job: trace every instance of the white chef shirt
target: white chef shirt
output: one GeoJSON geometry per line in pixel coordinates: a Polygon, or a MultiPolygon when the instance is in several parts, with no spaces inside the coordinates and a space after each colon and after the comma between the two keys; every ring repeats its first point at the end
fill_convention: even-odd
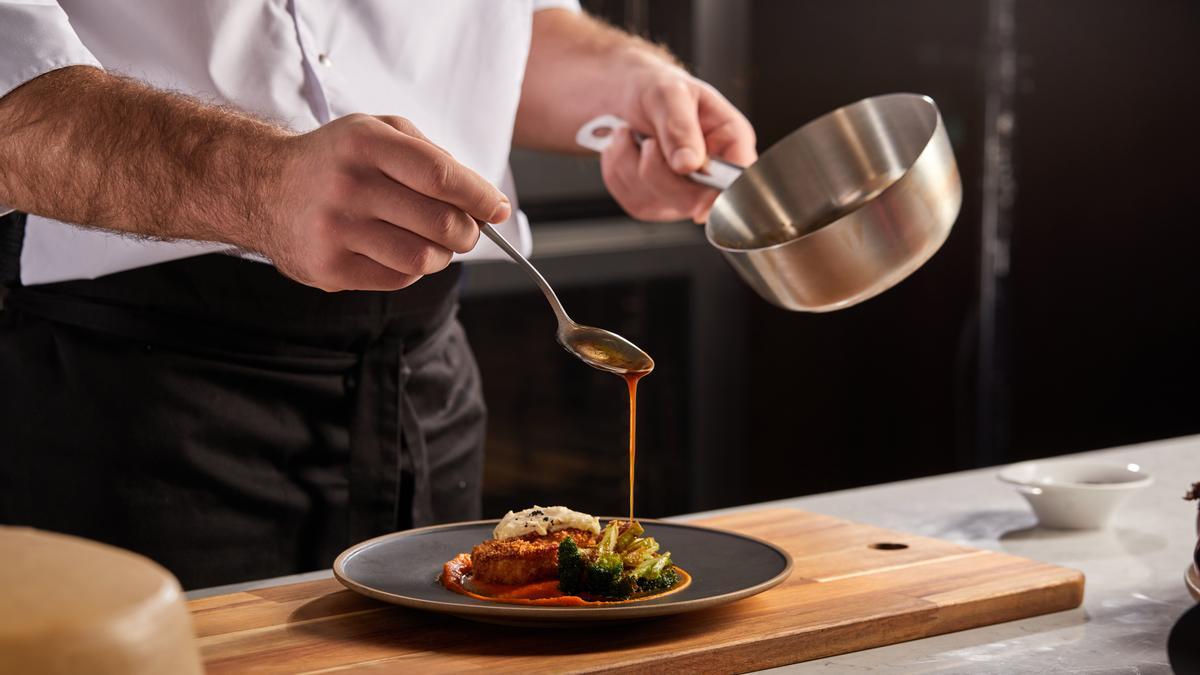
{"type": "MultiPolygon", "coordinates": [[[[460,161],[505,191],[516,205],[508,162],[514,120],[530,42],[532,12],[549,7],[578,8],[578,0],[58,0],[0,0],[0,96],[42,73],[70,65],[93,65],[142,80],[153,86],[178,91],[273,119],[300,133],[352,112],[401,115],[460,161]]],[[[30,214],[21,255],[21,281],[27,285],[97,276],[199,254],[232,250],[227,244],[151,241],[67,224],[30,214]]],[[[498,230],[528,254],[530,246],[528,224],[517,210],[498,230]]],[[[504,254],[483,238],[475,250],[457,259],[500,258],[504,254]]]]}

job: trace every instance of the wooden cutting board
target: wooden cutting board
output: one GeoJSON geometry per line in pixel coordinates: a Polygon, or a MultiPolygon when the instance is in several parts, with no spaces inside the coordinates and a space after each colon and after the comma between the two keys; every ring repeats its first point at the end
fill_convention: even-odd
{"type": "Polygon", "coordinates": [[[795,563],[791,578],[773,590],[723,607],[626,625],[556,630],[502,627],[391,606],[353,594],[331,579],[200,599],[190,603],[202,655],[209,672],[320,672],[342,669],[415,672],[644,671],[649,668],[676,671],[740,672],[782,665],[1077,607],[1082,602],[1084,579],[1079,571],[796,510],[772,509],[708,519],[702,524],[758,536],[789,550],[795,563]],[[872,548],[878,544],[904,544],[904,548],[872,548]]]}

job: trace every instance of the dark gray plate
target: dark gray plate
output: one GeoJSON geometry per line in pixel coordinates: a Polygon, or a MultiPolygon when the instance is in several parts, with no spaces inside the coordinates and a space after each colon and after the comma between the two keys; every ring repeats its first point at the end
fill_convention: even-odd
{"type": "Polygon", "coordinates": [[[400,532],[365,541],[344,551],[334,563],[333,573],[348,589],[386,602],[480,620],[507,623],[578,621],[589,622],[638,619],[691,611],[731,602],[765,591],[787,579],[793,564],[788,553],[762,540],[725,531],[684,524],[650,520],[639,521],[692,577],[690,587],[666,596],[633,603],[590,607],[558,607],[526,606],[484,601],[450,592],[437,581],[444,563],[459,553],[468,552],[477,544],[490,538],[497,521],[491,520],[437,526],[400,532]]]}

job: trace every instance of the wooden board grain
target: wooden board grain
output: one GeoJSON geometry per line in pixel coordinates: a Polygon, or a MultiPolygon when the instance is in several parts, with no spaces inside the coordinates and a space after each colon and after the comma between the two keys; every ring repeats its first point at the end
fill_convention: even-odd
{"type": "Polygon", "coordinates": [[[1077,607],[1083,600],[1083,575],[1075,570],[790,509],[770,509],[709,519],[699,523],[764,538],[789,551],[795,564],[791,578],[773,590],[726,606],[634,624],[553,631],[495,626],[386,605],[348,592],[332,579],[194,600],[190,604],[203,659],[210,672],[298,673],[355,670],[422,672],[638,672],[648,668],[712,672],[740,672],[787,664],[1077,607]],[[871,548],[878,543],[906,544],[897,550],[871,548]]]}

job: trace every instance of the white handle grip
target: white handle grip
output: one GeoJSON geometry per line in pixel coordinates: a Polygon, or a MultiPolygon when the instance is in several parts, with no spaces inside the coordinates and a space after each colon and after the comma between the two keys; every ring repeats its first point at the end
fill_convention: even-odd
{"type": "MultiPolygon", "coordinates": [[[[630,125],[623,119],[613,114],[605,114],[594,118],[583,125],[578,131],[575,138],[578,145],[601,154],[611,143],[614,132],[630,125]]],[[[701,169],[688,175],[691,180],[705,186],[721,191],[727,189],[741,175],[745,168],[711,156],[701,169]]],[[[639,146],[646,136],[634,131],[634,137],[639,146]]]]}
{"type": "Polygon", "coordinates": [[[582,147],[601,153],[612,143],[613,132],[629,126],[627,122],[616,115],[605,114],[594,118],[586,123],[578,130],[575,140],[582,147]]]}

